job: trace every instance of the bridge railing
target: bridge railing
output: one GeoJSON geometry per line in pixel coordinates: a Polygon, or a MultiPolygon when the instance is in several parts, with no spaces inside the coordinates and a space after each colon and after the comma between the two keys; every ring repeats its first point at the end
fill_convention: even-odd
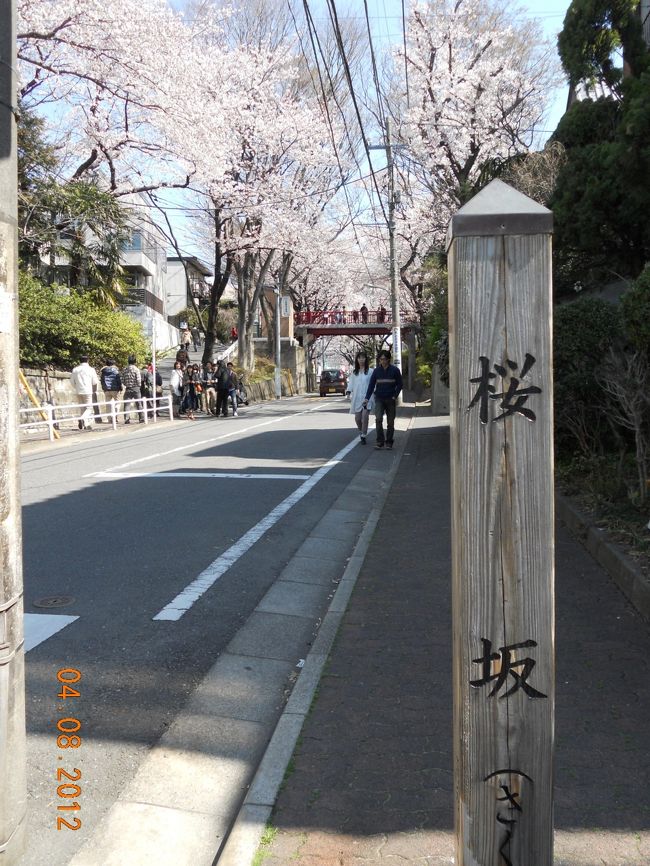
{"type": "MultiPolygon", "coordinates": [[[[308,311],[294,312],[294,325],[346,325],[369,324],[392,324],[391,310],[381,308],[377,310],[355,310],[351,311],[343,309],[308,311]]],[[[411,320],[403,311],[400,316],[400,322],[404,324],[411,320]]]]}

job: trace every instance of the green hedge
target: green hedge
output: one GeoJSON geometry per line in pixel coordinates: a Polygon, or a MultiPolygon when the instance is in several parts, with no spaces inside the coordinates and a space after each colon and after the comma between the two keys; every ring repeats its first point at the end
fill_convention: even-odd
{"type": "Polygon", "coordinates": [[[106,358],[114,358],[119,365],[125,364],[128,356],[133,353],[141,364],[150,356],[150,349],[139,324],[126,314],[97,305],[89,294],[57,286],[45,286],[28,274],[20,273],[19,278],[19,319],[20,365],[38,368],[48,365],[68,371],[78,364],[81,355],[89,355],[91,365],[101,367],[106,358]]]}

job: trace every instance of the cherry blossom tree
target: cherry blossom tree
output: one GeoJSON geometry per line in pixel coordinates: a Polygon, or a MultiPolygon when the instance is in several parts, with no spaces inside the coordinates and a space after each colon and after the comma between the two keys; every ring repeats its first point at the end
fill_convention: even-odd
{"type": "MultiPolygon", "coordinates": [[[[401,178],[402,206],[398,209],[397,234],[400,245],[399,260],[403,283],[417,294],[421,281],[421,263],[432,250],[443,250],[446,229],[452,214],[490,179],[489,168],[515,155],[527,152],[535,142],[536,129],[542,124],[548,100],[560,77],[551,46],[542,37],[539,23],[525,17],[513,3],[490,0],[415,0],[409,14],[406,37],[406,62],[409,78],[409,103],[407,107],[404,95],[396,101],[398,136],[408,147],[396,155],[401,178]]],[[[404,54],[400,51],[396,62],[404,67],[404,54]]]]}

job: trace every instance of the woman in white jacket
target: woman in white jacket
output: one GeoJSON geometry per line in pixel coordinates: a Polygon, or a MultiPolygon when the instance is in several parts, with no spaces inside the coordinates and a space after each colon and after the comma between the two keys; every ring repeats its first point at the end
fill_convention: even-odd
{"type": "Polygon", "coordinates": [[[350,396],[350,414],[354,415],[356,425],[360,433],[361,444],[365,444],[367,435],[369,415],[373,408],[374,396],[366,408],[363,404],[372,371],[369,367],[368,355],[363,351],[359,351],[355,358],[354,371],[348,381],[348,388],[346,393],[350,396]]]}
{"type": "Polygon", "coordinates": [[[177,360],[174,364],[169,383],[169,389],[172,395],[173,416],[178,418],[180,409],[183,390],[183,366],[181,362],[177,360]]]}

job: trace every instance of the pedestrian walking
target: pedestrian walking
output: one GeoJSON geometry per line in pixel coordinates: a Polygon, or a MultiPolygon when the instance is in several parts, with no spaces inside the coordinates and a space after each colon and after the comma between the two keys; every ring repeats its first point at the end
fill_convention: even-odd
{"type": "Polygon", "coordinates": [[[122,384],[119,370],[114,359],[107,359],[105,365],[100,371],[100,381],[104,396],[105,407],[107,412],[112,412],[112,408],[110,404],[119,400],[122,392],[122,384]]]}
{"type": "Polygon", "coordinates": [[[93,396],[99,386],[99,381],[95,369],[89,365],[89,357],[84,355],[80,359],[80,363],[72,370],[70,380],[77,397],[77,401],[81,406],[80,418],[78,420],[78,425],[79,429],[92,428],[93,408],[93,396]]]}
{"type": "Polygon", "coordinates": [[[191,332],[189,328],[185,327],[181,334],[181,347],[184,348],[189,358],[189,349],[192,339],[191,332]]]}
{"type": "Polygon", "coordinates": [[[237,407],[238,409],[238,395],[239,383],[233,362],[228,362],[227,366],[228,374],[228,395],[231,401],[234,417],[238,416],[237,407]]]}
{"type": "Polygon", "coordinates": [[[201,337],[199,329],[196,325],[191,328],[191,334],[193,345],[194,351],[197,353],[201,345],[201,337]]]}
{"type": "Polygon", "coordinates": [[[368,323],[368,309],[365,303],[363,303],[359,311],[361,316],[361,321],[364,325],[368,323]]]}
{"type": "Polygon", "coordinates": [[[138,415],[139,422],[143,424],[144,420],[141,408],[141,388],[142,380],[141,373],[136,364],[136,358],[133,354],[128,357],[128,363],[121,373],[121,378],[124,389],[124,424],[130,424],[131,405],[135,404],[138,415]]]}
{"type": "Polygon", "coordinates": [[[363,403],[368,406],[370,399],[374,394],[375,402],[376,441],[375,448],[380,449],[393,447],[394,437],[394,426],[396,410],[396,402],[403,385],[401,372],[397,366],[391,364],[391,352],[385,349],[378,354],[378,365],[374,370],[370,378],[363,403]],[[386,417],[386,434],[384,437],[383,420],[384,413],[386,417]]]}
{"type": "Polygon", "coordinates": [[[365,351],[359,351],[355,357],[354,370],[348,380],[348,389],[346,393],[350,396],[350,414],[354,415],[356,425],[359,431],[361,444],[366,444],[369,414],[374,409],[374,396],[370,396],[370,400],[366,402],[365,397],[373,371],[369,369],[369,360],[365,351]]]}
{"type": "Polygon", "coordinates": [[[180,360],[176,360],[170,376],[169,388],[172,395],[172,411],[173,417],[179,417],[180,413],[183,390],[183,366],[180,360]]]}
{"type": "Polygon", "coordinates": [[[219,360],[217,366],[216,374],[215,376],[217,393],[216,408],[216,414],[218,418],[220,416],[227,417],[228,413],[228,403],[230,375],[224,360],[219,360]]]}

